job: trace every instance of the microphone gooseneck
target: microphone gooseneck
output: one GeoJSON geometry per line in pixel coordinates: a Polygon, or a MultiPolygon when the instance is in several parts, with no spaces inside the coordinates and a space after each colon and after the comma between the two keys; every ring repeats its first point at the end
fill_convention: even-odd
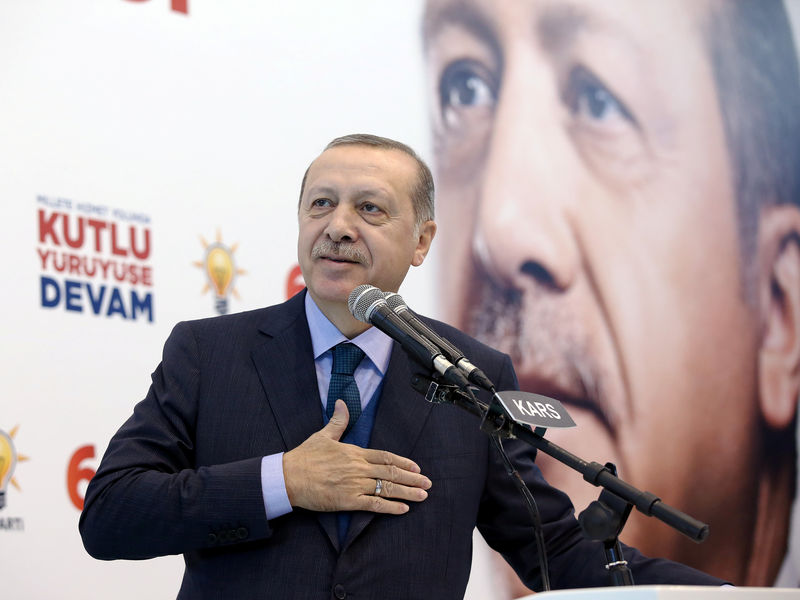
{"type": "Polygon", "coordinates": [[[424,338],[430,341],[442,351],[452,363],[456,365],[467,377],[472,383],[492,393],[496,391],[491,381],[482,370],[469,361],[462,351],[461,351],[448,340],[435,332],[417,317],[408,307],[401,295],[393,292],[386,292],[385,297],[388,306],[424,338]]]}

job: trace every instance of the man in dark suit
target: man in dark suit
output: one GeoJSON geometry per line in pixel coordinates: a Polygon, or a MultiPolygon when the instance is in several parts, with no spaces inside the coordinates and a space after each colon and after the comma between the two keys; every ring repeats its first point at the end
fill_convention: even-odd
{"type": "MultiPolygon", "coordinates": [[[[366,282],[388,291],[397,291],[409,268],[423,263],[437,229],[433,217],[433,185],[429,170],[408,147],[384,138],[359,135],[335,139],[307,170],[300,197],[298,257],[308,289],[283,304],[251,312],[179,324],[169,338],[149,392],[112,440],[87,493],[80,528],[87,551],[99,559],[138,559],[183,552],[186,568],[180,598],[462,598],[469,574],[472,530],[477,526],[491,546],[500,551],[529,586],[539,587],[538,560],[527,509],[475,417],[452,406],[428,404],[409,384],[415,367],[389,337],[352,317],[346,301],[353,288],[366,282]]],[[[601,545],[584,540],[567,496],[546,484],[525,444],[509,440],[506,449],[537,500],[540,509],[554,587],[598,586],[607,582],[601,545]]],[[[432,327],[461,347],[501,390],[517,387],[510,358],[443,324],[429,320],[432,327]]],[[[637,583],[719,584],[718,580],[674,563],[645,558],[633,549],[626,549],[637,583]]]]}

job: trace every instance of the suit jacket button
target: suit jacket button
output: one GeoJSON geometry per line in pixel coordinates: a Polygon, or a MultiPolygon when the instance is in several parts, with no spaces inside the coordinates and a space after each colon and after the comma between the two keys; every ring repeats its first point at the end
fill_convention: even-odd
{"type": "Polygon", "coordinates": [[[245,527],[241,527],[237,529],[237,535],[238,539],[245,540],[248,536],[248,531],[245,527]]]}
{"type": "Polygon", "coordinates": [[[209,544],[216,544],[217,540],[217,536],[213,533],[209,533],[207,537],[207,540],[209,544]]]}
{"type": "Polygon", "coordinates": [[[338,600],[344,600],[347,596],[344,586],[340,584],[336,584],[333,589],[334,596],[338,600]]]}

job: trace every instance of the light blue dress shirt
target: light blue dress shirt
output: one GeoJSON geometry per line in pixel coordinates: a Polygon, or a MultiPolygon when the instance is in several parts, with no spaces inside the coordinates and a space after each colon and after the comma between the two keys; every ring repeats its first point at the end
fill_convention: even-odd
{"type": "MultiPolygon", "coordinates": [[[[363,350],[366,356],[357,367],[354,374],[359,390],[363,410],[374,395],[387,370],[392,348],[392,339],[376,328],[371,327],[350,341],[327,319],[314,302],[307,292],[305,302],[305,310],[310,331],[322,413],[326,410],[328,389],[330,380],[332,361],[332,348],[341,342],[349,341],[363,350]]],[[[261,484],[267,518],[272,519],[286,514],[292,510],[286,491],[282,465],[283,452],[262,457],[261,470],[261,484]]]]}

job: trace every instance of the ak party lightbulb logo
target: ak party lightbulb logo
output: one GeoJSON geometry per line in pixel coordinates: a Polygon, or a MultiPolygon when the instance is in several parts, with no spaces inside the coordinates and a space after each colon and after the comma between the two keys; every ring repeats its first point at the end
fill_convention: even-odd
{"type": "Polygon", "coordinates": [[[210,244],[200,235],[200,240],[205,252],[204,259],[200,261],[195,261],[194,265],[204,270],[207,277],[207,282],[202,291],[205,295],[212,287],[215,293],[215,311],[221,315],[228,313],[228,296],[233,295],[238,301],[239,297],[234,285],[236,277],[247,272],[236,267],[234,255],[238,247],[238,243],[228,246],[223,243],[220,231],[218,229],[215,242],[210,244]]]}
{"type": "Polygon", "coordinates": [[[18,463],[28,460],[28,457],[18,453],[14,444],[14,438],[18,430],[19,426],[15,426],[8,434],[4,430],[0,430],[0,509],[4,508],[6,504],[6,495],[9,484],[13,485],[17,490],[21,489],[14,476],[14,472],[18,463]]]}

